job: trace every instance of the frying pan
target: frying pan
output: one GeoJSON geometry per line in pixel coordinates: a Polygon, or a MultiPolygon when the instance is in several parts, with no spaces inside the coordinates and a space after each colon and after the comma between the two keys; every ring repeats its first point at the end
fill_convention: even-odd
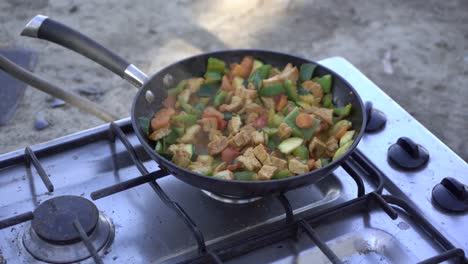
{"type": "Polygon", "coordinates": [[[22,35],[46,40],[56,43],[87,57],[115,73],[139,88],[132,105],[131,112],[132,124],[137,137],[145,150],[151,158],[177,178],[191,185],[218,195],[239,198],[251,198],[263,196],[273,193],[282,192],[295,188],[314,183],[328,175],[342,163],[354,150],[363,135],[366,117],[362,100],[353,87],[340,76],[331,70],[315,62],[298,57],[273,51],[257,50],[228,50],[201,54],[185,59],[166,67],[149,78],[140,70],[120,57],[89,38],[74,30],[45,16],[38,15],[29,22],[23,31],[22,35]],[[352,112],[349,118],[357,135],[352,146],[343,156],[323,167],[305,174],[278,180],[262,181],[235,181],[225,180],[198,174],[178,166],[160,155],[154,151],[154,143],[148,140],[138,121],[140,117],[150,117],[162,107],[162,102],[167,96],[167,76],[172,76],[174,80],[180,80],[195,76],[202,76],[206,68],[208,57],[216,57],[228,63],[240,62],[247,55],[282,69],[288,63],[295,65],[300,65],[304,63],[313,63],[317,65],[314,76],[329,74],[333,75],[333,102],[338,106],[343,106],[352,103],[352,112]]]}

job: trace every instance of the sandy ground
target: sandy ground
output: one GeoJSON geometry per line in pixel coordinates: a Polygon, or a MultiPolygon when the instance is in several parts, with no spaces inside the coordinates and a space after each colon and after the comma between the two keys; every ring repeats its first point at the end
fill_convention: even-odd
{"type": "MultiPolygon", "coordinates": [[[[468,30],[468,1],[404,0],[382,1],[287,1],[283,0],[263,1],[165,1],[161,0],[127,1],[86,1],[36,0],[32,1],[4,0],[0,2],[0,47],[22,47],[36,50],[39,54],[39,62],[34,72],[68,90],[75,91],[81,87],[95,87],[105,92],[96,102],[122,118],[129,115],[130,106],[135,90],[127,83],[96,64],[72,52],[53,44],[18,36],[22,28],[35,14],[44,14],[80,30],[126,58],[149,74],[179,59],[202,52],[230,48],[261,48],[291,53],[317,60],[333,56],[342,56],[348,59],[462,157],[468,161],[468,30]],[[385,71],[382,61],[385,57],[393,70],[392,75],[385,71]]],[[[29,87],[21,104],[12,121],[7,125],[0,128],[0,154],[96,126],[104,122],[68,106],[50,109],[45,101],[48,96],[29,87]],[[34,117],[38,112],[46,117],[53,125],[41,131],[35,131],[33,127],[34,117]]]]}

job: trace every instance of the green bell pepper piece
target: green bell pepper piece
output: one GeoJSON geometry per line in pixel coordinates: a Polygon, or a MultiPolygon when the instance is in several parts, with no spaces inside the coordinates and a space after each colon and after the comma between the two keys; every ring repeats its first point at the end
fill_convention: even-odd
{"type": "Polygon", "coordinates": [[[198,118],[198,116],[197,115],[189,114],[180,114],[175,116],[174,117],[173,115],[172,120],[183,123],[186,125],[190,126],[195,124],[197,122],[198,118]]]}
{"type": "Polygon", "coordinates": [[[256,180],[257,176],[257,174],[253,172],[249,171],[237,171],[233,173],[236,180],[251,181],[256,180]]]}
{"type": "Polygon", "coordinates": [[[139,123],[142,130],[145,134],[145,135],[149,135],[150,133],[150,119],[146,117],[140,117],[139,119],[139,123]]]}
{"type": "Polygon", "coordinates": [[[306,140],[310,140],[315,132],[318,128],[320,124],[320,120],[315,118],[313,126],[309,128],[301,129],[303,135],[306,140]]]}
{"type": "Polygon", "coordinates": [[[221,74],[223,74],[226,66],[224,61],[221,60],[216,58],[210,57],[208,60],[206,72],[215,72],[221,74]]]}
{"type": "Polygon", "coordinates": [[[293,151],[293,155],[297,157],[301,160],[308,160],[309,158],[309,152],[306,146],[305,145],[301,145],[293,151]]]}
{"type": "Polygon", "coordinates": [[[277,149],[278,146],[281,142],[281,140],[278,135],[274,134],[275,135],[269,135],[268,137],[268,141],[267,145],[269,149],[273,150],[277,149]]]}
{"type": "Polygon", "coordinates": [[[220,73],[216,72],[206,72],[204,76],[205,78],[205,83],[217,83],[221,81],[222,77],[222,75],[220,73]]]}
{"type": "Polygon", "coordinates": [[[182,136],[185,132],[185,128],[183,127],[175,127],[173,128],[172,128],[178,136],[182,136]]]}
{"type": "Polygon", "coordinates": [[[179,137],[175,131],[173,129],[165,138],[164,136],[165,143],[170,145],[176,143],[176,141],[179,137]]]}
{"type": "Polygon", "coordinates": [[[330,74],[326,74],[328,75],[325,75],[316,80],[317,83],[319,83],[324,93],[330,93],[332,85],[332,78],[330,74]]]}
{"type": "Polygon", "coordinates": [[[340,157],[347,151],[348,151],[354,142],[354,140],[349,140],[351,141],[346,142],[343,146],[339,147],[337,151],[335,153],[332,159],[334,161],[340,157]]]}
{"type": "Polygon", "coordinates": [[[156,146],[155,144],[155,149],[156,153],[159,153],[160,154],[164,152],[165,151],[163,147],[163,143],[160,142],[162,141],[157,141],[156,146]]]}
{"type": "Polygon", "coordinates": [[[268,135],[272,135],[277,133],[278,131],[278,129],[276,128],[269,127],[265,127],[261,129],[268,135]]]}
{"type": "Polygon", "coordinates": [[[264,65],[255,70],[248,80],[248,81],[253,83],[256,88],[256,89],[260,89],[262,85],[262,80],[268,78],[269,72],[271,68],[271,65],[264,65]]]}
{"type": "Polygon", "coordinates": [[[342,107],[338,107],[333,109],[333,113],[339,117],[340,118],[346,117],[350,115],[352,106],[351,104],[347,104],[346,106],[342,107]]]}
{"type": "Polygon", "coordinates": [[[253,66],[252,69],[252,74],[258,69],[264,65],[264,63],[258,60],[254,60],[253,66]]]}
{"type": "Polygon", "coordinates": [[[184,110],[186,112],[191,113],[193,110],[192,106],[189,104],[187,103],[189,102],[184,101],[184,99],[180,97],[178,97],[178,101],[180,105],[184,110]]]}
{"type": "Polygon", "coordinates": [[[298,99],[298,94],[297,87],[296,87],[293,85],[291,80],[287,80],[285,83],[285,89],[286,95],[289,97],[287,98],[291,100],[294,102],[296,102],[298,99]]]}
{"type": "Polygon", "coordinates": [[[274,95],[278,95],[284,93],[284,88],[282,84],[278,83],[279,84],[274,84],[267,86],[263,87],[259,92],[260,96],[265,97],[273,96],[274,95]]]}
{"type": "Polygon", "coordinates": [[[316,67],[316,65],[314,64],[308,63],[304,63],[306,64],[302,64],[300,68],[300,74],[299,78],[302,83],[311,79],[313,74],[316,67]]]}
{"type": "Polygon", "coordinates": [[[174,88],[172,88],[167,91],[168,93],[168,95],[174,96],[178,94],[183,91],[184,88],[187,83],[187,80],[183,80],[178,83],[178,85],[174,88]]]}
{"type": "Polygon", "coordinates": [[[323,107],[328,108],[332,108],[333,106],[332,98],[332,94],[331,93],[325,94],[322,100],[323,107]]]}
{"type": "Polygon", "coordinates": [[[289,170],[285,169],[283,170],[282,170],[275,172],[273,176],[272,175],[272,179],[279,179],[286,178],[290,176],[292,176],[292,174],[289,170]]]}
{"type": "Polygon", "coordinates": [[[321,163],[322,167],[323,167],[329,164],[329,163],[328,159],[322,158],[320,158],[321,163]]]}
{"type": "Polygon", "coordinates": [[[297,107],[295,107],[293,111],[292,111],[285,117],[283,121],[292,129],[292,135],[296,137],[300,137],[309,140],[315,132],[318,127],[320,123],[320,120],[316,119],[315,120],[313,126],[309,128],[304,129],[297,127],[295,120],[299,113],[299,111],[297,107]]]}
{"type": "Polygon", "coordinates": [[[219,105],[223,104],[228,94],[226,91],[221,91],[219,92],[218,92],[214,98],[214,106],[219,106],[219,105]]]}
{"type": "Polygon", "coordinates": [[[204,83],[200,88],[197,93],[198,96],[203,97],[211,97],[215,95],[219,87],[219,85],[214,83],[204,83]]]}

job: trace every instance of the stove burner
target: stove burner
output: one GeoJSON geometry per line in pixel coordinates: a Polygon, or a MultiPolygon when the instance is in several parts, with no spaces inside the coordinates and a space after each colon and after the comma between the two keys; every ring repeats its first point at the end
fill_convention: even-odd
{"type": "Polygon", "coordinates": [[[90,201],[84,198],[77,196],[60,196],[48,200],[41,204],[34,212],[34,218],[30,224],[38,236],[47,241],[54,244],[69,244],[78,242],[82,239],[73,224],[73,222],[76,218],[81,224],[86,233],[90,235],[97,225],[99,213],[95,205],[90,201]]]}
{"type": "Polygon", "coordinates": [[[33,213],[34,217],[32,221],[26,226],[26,230],[23,235],[23,243],[27,251],[35,258],[42,261],[50,263],[73,263],[87,259],[91,257],[90,253],[79,234],[78,230],[74,227],[73,222],[77,219],[88,236],[90,242],[97,252],[109,246],[113,240],[114,236],[114,228],[109,218],[99,211],[92,202],[84,198],[77,196],[59,196],[46,201],[39,206],[33,213]]]}
{"type": "Polygon", "coordinates": [[[203,193],[209,197],[221,202],[231,204],[245,204],[254,202],[259,200],[263,198],[262,197],[246,198],[240,198],[229,196],[220,195],[209,192],[205,190],[202,190],[203,193]]]}

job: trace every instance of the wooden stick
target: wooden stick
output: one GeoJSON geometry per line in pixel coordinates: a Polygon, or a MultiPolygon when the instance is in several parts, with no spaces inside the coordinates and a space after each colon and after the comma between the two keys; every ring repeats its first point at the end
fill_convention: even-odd
{"type": "Polygon", "coordinates": [[[117,120],[117,118],[93,102],[73,93],[60,88],[49,82],[37,76],[11,61],[0,54],[0,69],[4,71],[13,77],[28,84],[29,85],[39,90],[62,100],[80,109],[97,117],[106,122],[111,122],[117,120]]]}

